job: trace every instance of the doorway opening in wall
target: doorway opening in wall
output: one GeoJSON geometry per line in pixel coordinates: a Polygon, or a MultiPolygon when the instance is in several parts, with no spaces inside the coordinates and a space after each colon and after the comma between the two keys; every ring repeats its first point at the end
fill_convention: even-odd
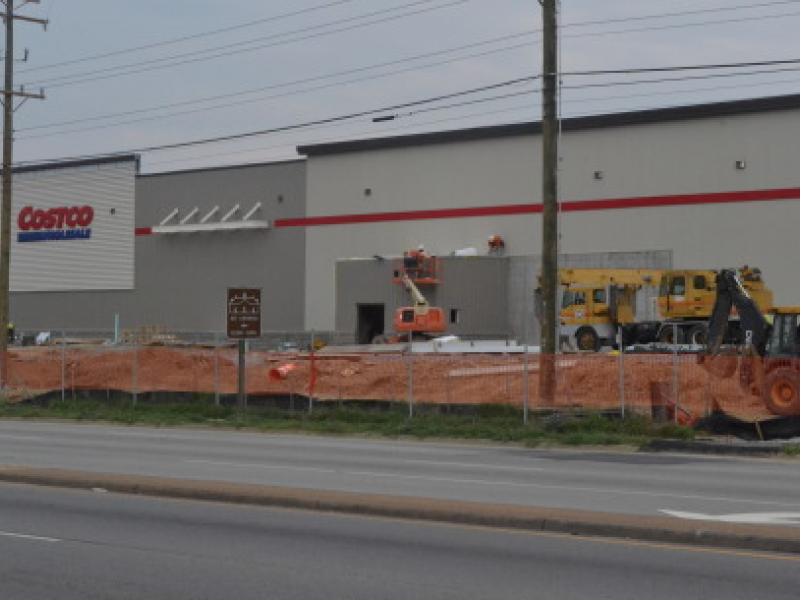
{"type": "Polygon", "coordinates": [[[384,333],[385,323],[384,318],[385,308],[385,304],[357,304],[357,327],[356,336],[358,344],[371,344],[377,338],[381,337],[384,333]]]}
{"type": "Polygon", "coordinates": [[[451,308],[450,311],[450,323],[452,324],[456,324],[460,323],[461,317],[460,310],[455,308],[451,308]]]}

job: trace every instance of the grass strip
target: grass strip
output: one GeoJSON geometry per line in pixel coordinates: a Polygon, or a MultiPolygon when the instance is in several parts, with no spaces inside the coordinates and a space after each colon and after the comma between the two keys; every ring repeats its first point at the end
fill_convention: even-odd
{"type": "Polygon", "coordinates": [[[467,440],[514,443],[532,447],[542,445],[626,445],[641,446],[655,439],[691,439],[696,435],[692,429],[671,424],[658,424],[643,415],[630,414],[623,418],[610,413],[574,412],[559,413],[551,412],[531,413],[527,425],[523,421],[523,412],[517,408],[479,405],[448,412],[438,407],[421,409],[411,418],[406,405],[362,407],[321,404],[315,405],[313,411],[253,406],[240,410],[233,406],[215,405],[213,400],[201,399],[181,403],[113,401],[78,399],[35,404],[27,403],[10,404],[0,403],[0,418],[50,419],[163,427],[200,426],[251,431],[304,433],[324,435],[369,436],[400,438],[467,440]]]}

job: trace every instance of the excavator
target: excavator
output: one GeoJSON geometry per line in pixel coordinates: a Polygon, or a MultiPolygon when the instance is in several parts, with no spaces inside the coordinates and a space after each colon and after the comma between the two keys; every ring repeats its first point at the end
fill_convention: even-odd
{"type": "Polygon", "coordinates": [[[762,399],[766,407],[775,415],[800,417],[800,306],[774,307],[765,314],[733,270],[725,269],[719,272],[716,279],[716,299],[708,325],[708,333],[704,354],[700,356],[701,364],[710,372],[718,376],[733,377],[738,362],[739,382],[744,390],[762,399]],[[730,316],[734,309],[738,312],[741,337],[739,344],[725,346],[726,332],[730,324],[730,316]]]}
{"type": "MultiPolygon", "coordinates": [[[[705,343],[707,335],[707,323],[714,301],[716,271],[707,270],[619,269],[561,269],[557,278],[564,289],[560,314],[561,332],[571,344],[573,339],[578,350],[597,351],[603,346],[616,346],[618,333],[622,334],[623,345],[657,342],[666,344],[685,343],[701,346],[705,343]],[[660,317],[647,320],[636,319],[636,292],[644,286],[657,286],[658,290],[657,306],[660,317]]],[[[765,286],[760,270],[744,266],[739,271],[744,286],[763,310],[772,309],[772,292],[765,286]]],[[[728,333],[730,340],[737,341],[739,334],[734,313],[728,333]]]]}

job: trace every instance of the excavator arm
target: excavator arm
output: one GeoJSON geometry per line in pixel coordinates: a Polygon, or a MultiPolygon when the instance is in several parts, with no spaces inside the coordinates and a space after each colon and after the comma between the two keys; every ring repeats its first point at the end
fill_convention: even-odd
{"type": "Polygon", "coordinates": [[[748,346],[752,347],[757,355],[763,357],[766,353],[766,346],[772,326],[743,286],[734,270],[724,269],[718,273],[716,280],[717,295],[708,326],[706,353],[710,355],[718,354],[726,333],[732,309],[735,308],[739,315],[742,337],[748,346]]]}

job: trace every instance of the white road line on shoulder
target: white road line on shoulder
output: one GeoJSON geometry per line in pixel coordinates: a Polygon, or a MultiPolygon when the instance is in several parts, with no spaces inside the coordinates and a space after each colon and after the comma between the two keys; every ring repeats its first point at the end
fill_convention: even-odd
{"type": "Polygon", "coordinates": [[[545,467],[518,467],[503,465],[480,463],[465,463],[445,461],[440,461],[418,460],[408,459],[410,460],[403,460],[404,463],[408,463],[438,466],[449,466],[461,468],[489,468],[495,470],[499,470],[523,472],[537,472],[544,471],[545,467]]]}
{"type": "Polygon", "coordinates": [[[659,492],[649,492],[637,490],[632,490],[586,487],[543,484],[526,482],[518,482],[495,480],[478,480],[447,478],[428,476],[407,475],[361,471],[343,471],[342,474],[376,477],[438,481],[444,482],[513,487],[601,493],[626,496],[626,495],[662,498],[672,498],[686,500],[708,500],[716,502],[727,502],[799,508],[800,503],[791,503],[733,498],[696,495],[687,495],[659,492]]]}
{"type": "Polygon", "coordinates": [[[542,489],[610,494],[617,496],[629,496],[652,497],[661,499],[668,498],[684,500],[697,500],[730,503],[796,508],[800,507],[799,502],[783,502],[749,499],[660,492],[651,492],[639,490],[545,484],[535,482],[450,478],[425,475],[411,475],[385,472],[363,471],[353,471],[341,469],[331,469],[293,466],[289,465],[270,465],[253,463],[226,462],[203,460],[188,460],[184,462],[214,466],[227,466],[241,468],[254,468],[268,470],[300,471],[333,474],[340,476],[349,476],[374,477],[464,484],[500,486],[519,488],[542,489]]]}
{"type": "Polygon", "coordinates": [[[32,441],[41,441],[45,439],[41,437],[28,436],[24,436],[11,434],[6,434],[0,433],[0,439],[4,440],[7,439],[11,440],[32,441]]]}
{"type": "Polygon", "coordinates": [[[351,471],[344,474],[363,476],[393,478],[441,482],[486,485],[494,485],[518,487],[531,487],[536,485],[522,482],[509,482],[493,480],[467,479],[452,478],[420,475],[408,475],[361,471],[351,471]]]}
{"type": "Polygon", "coordinates": [[[254,468],[272,470],[288,470],[312,472],[331,473],[336,473],[340,472],[335,469],[331,469],[308,467],[300,467],[289,465],[270,465],[255,463],[227,462],[203,460],[197,460],[189,459],[184,462],[196,464],[203,464],[213,466],[227,466],[241,468],[254,468]]]}
{"type": "Polygon", "coordinates": [[[26,539],[35,541],[50,542],[50,543],[57,542],[61,542],[62,540],[56,538],[46,537],[31,535],[0,531],[0,537],[8,537],[26,539]]]}

